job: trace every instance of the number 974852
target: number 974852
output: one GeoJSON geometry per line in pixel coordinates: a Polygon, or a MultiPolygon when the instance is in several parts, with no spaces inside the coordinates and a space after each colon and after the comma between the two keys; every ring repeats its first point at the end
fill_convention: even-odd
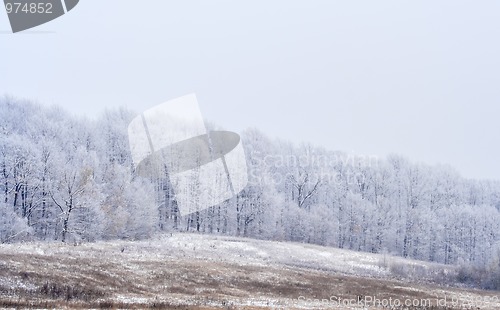
{"type": "Polygon", "coordinates": [[[5,6],[6,10],[8,14],[20,14],[18,13],[27,14],[52,14],[52,3],[19,3],[13,2],[15,3],[6,3],[5,6]]]}

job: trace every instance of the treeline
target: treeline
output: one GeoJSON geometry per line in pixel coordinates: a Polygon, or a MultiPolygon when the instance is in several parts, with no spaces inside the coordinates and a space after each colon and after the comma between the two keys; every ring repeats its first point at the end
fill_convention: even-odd
{"type": "Polygon", "coordinates": [[[126,124],[132,116],[130,112],[122,110],[104,113],[102,117],[96,121],[75,118],[57,107],[45,108],[39,105],[4,97],[0,102],[0,171],[2,199],[0,201],[0,242],[9,242],[30,239],[71,241],[76,242],[115,238],[144,238],[154,232],[158,224],[158,217],[154,189],[149,181],[133,177],[126,133],[126,124]]]}
{"type": "Polygon", "coordinates": [[[392,156],[382,159],[330,151],[309,145],[296,146],[284,141],[270,140],[257,130],[248,130],[242,134],[251,183],[236,198],[214,207],[183,217],[179,214],[173,192],[166,178],[151,180],[135,176],[128,144],[127,127],[134,114],[123,109],[104,112],[98,120],[76,118],[56,107],[46,108],[36,104],[11,98],[2,98],[0,102],[0,192],[0,243],[31,239],[76,242],[118,238],[146,238],[156,231],[190,231],[312,243],[375,253],[387,253],[424,260],[453,264],[459,263],[483,266],[498,264],[500,257],[500,182],[464,179],[449,166],[432,166],[412,163],[400,156],[392,156]]]}

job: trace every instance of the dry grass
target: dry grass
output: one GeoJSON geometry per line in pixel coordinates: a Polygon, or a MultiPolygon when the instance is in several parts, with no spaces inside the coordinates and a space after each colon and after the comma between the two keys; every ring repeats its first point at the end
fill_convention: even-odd
{"type": "MultiPolygon", "coordinates": [[[[34,246],[31,254],[26,256],[26,248],[18,254],[0,248],[0,308],[24,308],[125,309],[317,309],[344,309],[328,302],[322,302],[314,299],[327,299],[333,296],[344,299],[362,299],[366,296],[375,296],[379,299],[426,299],[433,300],[447,296],[491,296],[492,292],[454,288],[398,280],[348,275],[317,269],[253,262],[238,263],[199,258],[185,259],[149,252],[145,248],[143,253],[121,251],[115,247],[104,248],[88,246],[84,248],[56,244],[44,247],[42,252],[34,246]],[[311,300],[299,301],[300,295],[311,300]]],[[[405,309],[465,309],[450,304],[446,307],[414,307],[405,309]]],[[[480,309],[500,309],[500,307],[490,305],[480,309]]]]}

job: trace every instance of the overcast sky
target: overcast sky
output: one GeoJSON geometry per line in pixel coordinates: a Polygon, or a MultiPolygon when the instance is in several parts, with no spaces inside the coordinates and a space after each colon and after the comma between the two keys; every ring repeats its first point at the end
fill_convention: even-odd
{"type": "Polygon", "coordinates": [[[396,152],[418,162],[451,164],[467,177],[500,179],[500,1],[321,1],[317,0],[285,1],[177,1],[81,0],[77,7],[62,17],[27,33],[11,34],[6,12],[0,10],[0,93],[35,100],[46,105],[57,104],[76,114],[97,116],[107,107],[125,106],[138,112],[173,98],[195,92],[205,117],[228,129],[239,131],[254,126],[268,135],[298,142],[306,141],[335,150],[382,156],[396,152]]]}

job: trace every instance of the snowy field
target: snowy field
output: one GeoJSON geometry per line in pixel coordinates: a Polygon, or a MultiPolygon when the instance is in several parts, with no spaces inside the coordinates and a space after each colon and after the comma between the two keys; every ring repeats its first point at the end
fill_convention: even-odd
{"type": "Polygon", "coordinates": [[[0,308],[78,308],[85,309],[89,308],[224,309],[500,309],[499,292],[483,291],[464,288],[453,282],[457,272],[454,267],[402,259],[388,255],[370,254],[297,243],[277,242],[240,238],[191,234],[163,234],[146,241],[118,241],[76,245],[67,245],[59,243],[36,243],[0,245],[0,308]]]}

